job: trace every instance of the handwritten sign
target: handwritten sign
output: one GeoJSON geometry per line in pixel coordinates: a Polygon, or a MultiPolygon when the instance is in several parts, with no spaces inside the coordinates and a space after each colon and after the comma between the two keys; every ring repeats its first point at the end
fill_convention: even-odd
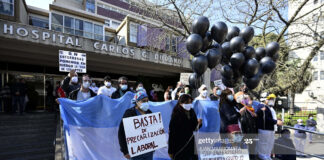
{"type": "Polygon", "coordinates": [[[185,85],[189,85],[189,78],[192,73],[181,73],[180,76],[180,81],[185,85]]]}
{"type": "Polygon", "coordinates": [[[129,154],[132,157],[140,155],[151,152],[158,149],[165,147],[167,147],[167,141],[163,125],[161,113],[160,112],[138,116],[126,118],[123,119],[124,128],[125,130],[126,140],[128,148],[129,154]]]}
{"type": "Polygon", "coordinates": [[[74,52],[69,51],[59,50],[59,71],[62,72],[70,72],[71,69],[75,69],[77,73],[86,73],[86,53],[82,53],[74,52]]]}

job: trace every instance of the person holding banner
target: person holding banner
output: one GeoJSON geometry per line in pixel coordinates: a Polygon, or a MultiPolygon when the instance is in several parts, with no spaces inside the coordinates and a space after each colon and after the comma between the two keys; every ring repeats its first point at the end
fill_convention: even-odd
{"type": "Polygon", "coordinates": [[[104,77],[104,86],[101,86],[98,91],[98,95],[105,95],[109,97],[113,96],[112,95],[116,90],[116,88],[112,87],[112,85],[110,75],[109,77],[108,75],[104,77]]]}
{"type": "MultiPolygon", "coordinates": [[[[123,118],[133,117],[136,116],[140,115],[149,114],[153,112],[150,109],[149,111],[148,96],[145,91],[138,91],[135,95],[132,101],[135,105],[135,106],[126,110],[123,116],[123,118]]],[[[119,127],[118,132],[118,136],[120,147],[121,152],[123,153],[125,158],[132,160],[153,160],[153,152],[146,153],[138,156],[132,157],[130,157],[128,150],[125,133],[124,128],[123,121],[121,121],[119,127]]]]}
{"type": "Polygon", "coordinates": [[[90,88],[91,79],[90,79],[89,75],[86,74],[82,76],[82,83],[81,88],[75,90],[70,93],[68,98],[74,100],[81,101],[86,100],[92,97],[96,96],[96,95],[90,88]]]}
{"type": "Polygon", "coordinates": [[[198,160],[198,156],[195,153],[195,142],[193,132],[199,129],[202,125],[202,121],[200,118],[198,121],[196,114],[192,108],[192,102],[193,100],[189,94],[185,94],[179,97],[178,102],[174,108],[172,113],[170,122],[169,127],[169,131],[168,150],[169,156],[174,160],[198,160]]]}
{"type": "Polygon", "coordinates": [[[208,98],[208,93],[207,86],[204,84],[202,84],[200,88],[199,87],[198,92],[201,94],[194,100],[210,100],[209,96],[208,98]]]}
{"type": "Polygon", "coordinates": [[[76,90],[80,88],[80,85],[78,83],[78,74],[74,71],[76,70],[71,70],[67,77],[66,76],[63,82],[62,87],[62,88],[65,92],[67,96],[73,91],[76,90]]]}
{"type": "Polygon", "coordinates": [[[118,81],[119,85],[117,90],[112,94],[112,98],[115,99],[117,99],[123,96],[126,92],[131,91],[128,85],[128,79],[125,77],[123,76],[119,78],[118,81]]]}

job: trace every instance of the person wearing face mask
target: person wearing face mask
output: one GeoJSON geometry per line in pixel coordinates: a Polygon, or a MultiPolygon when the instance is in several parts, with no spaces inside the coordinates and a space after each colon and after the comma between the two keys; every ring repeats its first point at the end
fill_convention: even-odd
{"type": "Polygon", "coordinates": [[[73,91],[81,87],[80,86],[78,83],[78,74],[74,71],[76,70],[71,70],[67,77],[66,76],[64,80],[63,81],[62,88],[66,94],[67,95],[68,95],[73,91]]]}
{"type": "Polygon", "coordinates": [[[281,134],[281,136],[277,139],[275,140],[275,144],[278,144],[274,146],[274,150],[275,158],[281,160],[296,160],[296,153],[294,144],[291,138],[290,137],[290,132],[288,129],[284,129],[280,132],[281,134]]]}
{"type": "MultiPolygon", "coordinates": [[[[132,101],[133,104],[135,104],[135,106],[126,110],[123,116],[123,118],[125,118],[137,116],[147,114],[153,113],[149,110],[148,95],[143,91],[138,91],[135,95],[132,101]]],[[[119,126],[118,133],[119,145],[120,143],[120,149],[123,154],[125,158],[132,160],[153,160],[153,152],[146,153],[142,155],[136,156],[131,158],[128,152],[128,150],[125,133],[124,128],[123,121],[121,121],[119,126]]]]}
{"type": "Polygon", "coordinates": [[[273,94],[268,95],[270,96],[266,96],[265,102],[262,102],[260,109],[257,110],[257,119],[258,137],[259,141],[257,143],[256,147],[258,155],[258,157],[262,160],[269,160],[271,159],[270,155],[274,145],[275,136],[274,138],[275,130],[275,126],[277,125],[282,126],[283,124],[282,120],[277,119],[275,112],[273,108],[275,101],[276,96],[273,94]]]}
{"type": "MultiPolygon", "coordinates": [[[[304,156],[304,148],[306,140],[306,132],[304,131],[299,130],[295,130],[294,137],[295,146],[297,151],[296,155],[299,156],[304,156]]],[[[304,124],[303,126],[303,121],[302,119],[298,119],[297,122],[298,123],[294,125],[294,128],[303,129],[305,130],[306,128],[304,124]]]]}
{"type": "Polygon", "coordinates": [[[174,108],[172,113],[169,128],[168,151],[170,158],[174,160],[198,160],[198,156],[195,153],[195,140],[193,132],[197,130],[201,127],[202,123],[201,119],[198,120],[196,114],[193,109],[192,104],[193,99],[187,94],[182,94],[179,99],[178,102],[174,108]]]}
{"type": "Polygon", "coordinates": [[[92,82],[91,87],[90,85],[90,89],[96,94],[98,93],[98,89],[100,88],[97,87],[95,82],[92,82]]]}
{"type": "MultiPolygon", "coordinates": [[[[316,131],[316,127],[317,123],[313,118],[313,114],[309,114],[308,119],[306,122],[306,126],[307,130],[314,131],[316,131]]],[[[312,133],[307,133],[309,138],[309,143],[312,143],[312,133]]]]}
{"type": "Polygon", "coordinates": [[[121,97],[127,92],[129,91],[132,92],[130,89],[130,87],[128,85],[128,79],[125,77],[123,76],[118,79],[118,83],[119,85],[117,90],[112,94],[112,98],[115,99],[117,99],[121,97]]]}
{"type": "Polygon", "coordinates": [[[112,87],[112,85],[110,75],[109,77],[108,75],[104,77],[104,86],[101,86],[98,91],[98,95],[104,95],[109,97],[113,96],[112,95],[116,90],[116,88],[112,87]]]}
{"type": "Polygon", "coordinates": [[[82,81],[81,88],[75,90],[70,93],[68,98],[73,100],[82,101],[86,100],[92,97],[96,96],[96,95],[90,88],[91,80],[89,76],[89,75],[86,74],[82,76],[82,81]]]}
{"type": "Polygon", "coordinates": [[[178,100],[181,96],[185,94],[185,89],[182,87],[181,87],[177,89],[176,93],[175,100],[178,100]]]}
{"type": "MultiPolygon", "coordinates": [[[[247,108],[243,107],[239,111],[235,105],[234,97],[232,92],[230,89],[226,89],[224,90],[223,90],[220,97],[219,110],[221,121],[220,132],[223,139],[229,138],[236,139],[236,133],[241,132],[241,130],[239,124],[239,119],[246,109],[247,108]]],[[[236,141],[238,142],[239,140],[243,140],[241,139],[240,139],[236,141]]],[[[237,134],[238,136],[241,134],[237,134]]]]}
{"type": "Polygon", "coordinates": [[[177,81],[177,85],[175,89],[171,92],[171,96],[172,100],[177,100],[176,96],[178,92],[177,92],[179,88],[183,88],[183,84],[180,80],[178,83],[177,81]]]}
{"type": "Polygon", "coordinates": [[[143,83],[141,82],[139,82],[136,88],[136,92],[141,91],[143,91],[147,93],[145,88],[144,87],[143,83]]]}
{"type": "Polygon", "coordinates": [[[208,98],[208,93],[207,86],[203,84],[204,85],[200,85],[202,86],[198,89],[198,92],[201,94],[194,100],[210,100],[209,96],[208,98]]]}
{"type": "Polygon", "coordinates": [[[216,85],[213,89],[213,93],[210,95],[210,99],[213,101],[218,101],[220,97],[222,90],[217,86],[216,85]]]}
{"type": "Polygon", "coordinates": [[[168,87],[165,92],[164,95],[164,100],[167,101],[171,100],[171,93],[173,89],[172,90],[173,87],[172,86],[168,86],[168,87]]]}

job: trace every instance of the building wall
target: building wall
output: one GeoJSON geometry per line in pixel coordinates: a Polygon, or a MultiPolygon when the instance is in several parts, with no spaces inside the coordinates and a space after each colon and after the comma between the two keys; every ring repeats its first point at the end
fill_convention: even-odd
{"type": "MultiPolygon", "coordinates": [[[[288,42],[290,47],[294,48],[298,47],[302,45],[313,44],[317,43],[316,37],[318,39],[323,36],[324,26],[324,18],[319,17],[324,15],[318,10],[302,18],[297,22],[300,24],[295,24],[290,27],[288,31],[291,35],[288,42]],[[304,33],[310,35],[310,36],[291,37],[293,33],[304,33]],[[313,34],[312,30],[316,30],[315,31],[320,34],[317,36],[313,34]],[[307,26],[302,24],[309,24],[307,26]],[[311,29],[307,28],[310,27],[311,29]]],[[[320,52],[317,53],[318,59],[317,61],[312,60],[311,64],[313,68],[312,73],[317,72],[318,79],[311,82],[309,86],[305,89],[303,93],[297,94],[295,98],[296,106],[303,107],[307,106],[313,108],[317,106],[316,100],[312,99],[310,95],[312,94],[319,100],[324,101],[324,80],[320,80],[320,71],[324,71],[324,60],[320,60],[320,52]]],[[[302,48],[294,51],[289,54],[293,58],[300,58],[302,61],[306,59],[311,51],[312,47],[305,47],[307,48],[302,48]]],[[[323,0],[317,0],[316,5],[314,0],[307,3],[298,15],[303,15],[309,12],[323,4],[324,2],[323,0]]],[[[289,3],[288,17],[292,17],[294,13],[298,7],[303,1],[292,1],[290,0],[289,3]]],[[[324,51],[324,46],[319,50],[324,51]]]]}

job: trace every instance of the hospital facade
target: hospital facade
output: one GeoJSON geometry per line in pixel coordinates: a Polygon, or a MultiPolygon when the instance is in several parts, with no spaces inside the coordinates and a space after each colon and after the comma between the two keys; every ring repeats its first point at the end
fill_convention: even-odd
{"type": "MultiPolygon", "coordinates": [[[[51,83],[55,88],[55,82],[62,80],[68,73],[59,71],[59,50],[86,53],[86,66],[87,74],[90,74],[98,85],[102,84],[103,77],[108,74],[113,78],[113,85],[117,86],[117,79],[121,76],[127,76],[131,86],[135,86],[135,81],[141,81],[148,90],[152,89],[152,83],[165,89],[169,85],[175,85],[182,72],[191,72],[190,57],[185,48],[184,38],[180,36],[176,32],[165,27],[157,17],[135,1],[127,0],[54,0],[49,6],[49,10],[42,9],[26,5],[25,0],[0,0],[0,83],[2,87],[5,83],[13,83],[16,79],[24,78],[28,86],[38,93],[37,109],[46,109],[46,94],[45,83],[51,83]]],[[[161,14],[158,18],[163,18],[167,24],[175,27],[178,31],[183,32],[179,20],[172,18],[175,13],[171,9],[157,14],[161,14]]]]}

